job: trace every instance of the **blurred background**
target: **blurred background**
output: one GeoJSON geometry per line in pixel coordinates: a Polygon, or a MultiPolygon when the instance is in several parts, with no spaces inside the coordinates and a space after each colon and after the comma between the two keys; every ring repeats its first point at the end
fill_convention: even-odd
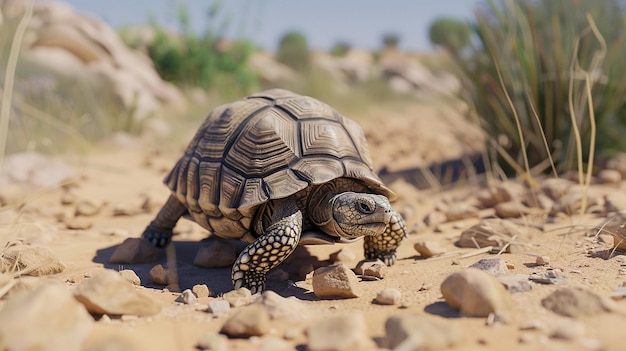
{"type": "Polygon", "coordinates": [[[418,1],[332,1],[298,2],[279,0],[257,1],[196,1],[150,0],[100,2],[75,0],[60,2],[17,0],[0,0],[0,157],[26,151],[47,153],[80,152],[113,135],[127,135],[162,144],[172,140],[185,140],[211,108],[261,89],[279,87],[319,98],[363,124],[371,144],[386,150],[377,153],[381,167],[397,169],[443,161],[482,152],[502,167],[502,174],[559,172],[606,158],[624,149],[623,131],[626,124],[626,46],[626,4],[620,0],[576,1],[497,0],[428,2],[418,1]]]}

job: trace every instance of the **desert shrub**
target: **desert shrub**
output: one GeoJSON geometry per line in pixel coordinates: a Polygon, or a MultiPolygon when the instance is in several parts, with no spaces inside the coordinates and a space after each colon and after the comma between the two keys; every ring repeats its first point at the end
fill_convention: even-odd
{"type": "Polygon", "coordinates": [[[299,32],[293,31],[287,33],[280,39],[278,52],[277,55],[277,60],[282,63],[298,71],[306,71],[310,66],[310,54],[307,40],[305,35],[299,32]]]}
{"type": "Polygon", "coordinates": [[[594,150],[602,155],[626,147],[623,136],[626,116],[626,60],[624,9],[617,0],[580,1],[560,0],[544,1],[522,0],[517,1],[503,0],[489,2],[476,10],[474,28],[477,39],[466,56],[453,52],[465,88],[462,97],[492,137],[492,145],[498,152],[504,164],[522,172],[532,169],[538,172],[550,169],[550,164],[555,164],[554,173],[582,166],[582,162],[593,162],[594,150]]]}
{"type": "MultiPolygon", "coordinates": [[[[147,46],[147,53],[152,60],[158,73],[166,80],[182,86],[201,87],[207,89],[215,88],[224,91],[229,91],[236,95],[246,94],[256,89],[259,83],[256,74],[250,70],[247,63],[256,48],[247,40],[224,41],[222,33],[228,26],[228,22],[217,22],[217,16],[220,10],[217,1],[208,12],[207,21],[210,25],[202,34],[198,35],[191,30],[187,11],[185,7],[180,8],[179,16],[180,34],[173,34],[154,22],[151,25],[155,33],[154,38],[147,46]]],[[[128,45],[137,47],[138,42],[126,35],[122,35],[128,45]]]]}
{"type": "Polygon", "coordinates": [[[450,18],[439,18],[434,21],[430,27],[429,32],[429,37],[432,44],[443,47],[452,52],[455,56],[458,55],[461,50],[469,45],[472,29],[467,23],[450,18]]]}
{"type": "Polygon", "coordinates": [[[330,54],[336,57],[343,57],[351,50],[351,46],[348,42],[342,41],[338,41],[340,42],[335,43],[331,49],[330,54]]]}

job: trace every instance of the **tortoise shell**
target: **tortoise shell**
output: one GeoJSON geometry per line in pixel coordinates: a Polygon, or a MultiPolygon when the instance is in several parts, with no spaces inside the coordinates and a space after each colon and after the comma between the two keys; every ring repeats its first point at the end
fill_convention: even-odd
{"type": "Polygon", "coordinates": [[[359,125],[319,100],[280,89],[272,89],[255,94],[238,101],[217,107],[211,111],[189,144],[185,152],[164,181],[179,201],[187,207],[193,220],[218,236],[253,241],[255,237],[251,232],[253,218],[258,208],[268,201],[288,197],[316,185],[322,184],[338,178],[351,178],[359,181],[373,193],[384,195],[392,200],[396,195],[384,185],[374,171],[364,135],[359,125]]]}

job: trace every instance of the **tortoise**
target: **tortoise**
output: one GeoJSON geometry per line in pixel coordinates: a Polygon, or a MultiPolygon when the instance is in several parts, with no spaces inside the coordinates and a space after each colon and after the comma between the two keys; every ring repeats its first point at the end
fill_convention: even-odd
{"type": "Polygon", "coordinates": [[[232,281],[235,288],[246,287],[254,293],[264,290],[266,273],[287,258],[299,244],[312,244],[348,242],[364,237],[365,259],[381,259],[387,266],[395,263],[397,247],[406,235],[405,225],[400,215],[391,208],[390,201],[397,196],[382,183],[374,171],[363,131],[358,124],[319,100],[281,89],[270,89],[213,109],[200,127],[184,153],[163,181],[172,192],[165,204],[141,236],[160,248],[171,242],[172,230],[180,217],[187,216],[216,236],[243,240],[249,244],[238,257],[232,268],[232,281]]]}

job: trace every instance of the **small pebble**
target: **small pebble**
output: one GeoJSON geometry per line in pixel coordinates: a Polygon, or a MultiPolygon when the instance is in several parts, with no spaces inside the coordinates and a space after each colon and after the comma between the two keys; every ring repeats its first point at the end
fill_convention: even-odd
{"type": "Polygon", "coordinates": [[[401,293],[398,289],[394,288],[386,288],[379,292],[375,299],[375,302],[382,305],[395,305],[400,303],[401,297],[401,293]]]}
{"type": "Polygon", "coordinates": [[[230,303],[229,305],[228,301],[217,299],[215,299],[208,302],[208,307],[207,312],[211,313],[217,317],[223,316],[224,315],[229,312],[230,308],[230,303]]]}
{"type": "Polygon", "coordinates": [[[241,337],[248,338],[252,336],[261,336],[266,334],[269,330],[270,326],[269,327],[270,318],[268,313],[263,306],[256,304],[248,305],[236,311],[234,315],[225,322],[221,329],[220,333],[228,335],[230,337],[241,337]]]}
{"type": "Polygon", "coordinates": [[[192,288],[192,292],[199,298],[204,298],[210,296],[210,290],[207,285],[203,284],[197,284],[199,285],[194,285],[192,288]]]}
{"type": "Polygon", "coordinates": [[[506,262],[502,259],[498,258],[483,258],[469,266],[469,268],[474,268],[479,269],[488,273],[493,276],[499,276],[507,274],[508,270],[506,262]]]}
{"type": "Polygon", "coordinates": [[[132,284],[136,286],[140,286],[141,284],[140,278],[137,275],[133,270],[126,269],[119,272],[119,273],[124,279],[128,281],[132,284]]]}
{"type": "Polygon", "coordinates": [[[153,282],[157,284],[164,285],[168,285],[169,283],[169,270],[165,268],[160,264],[154,266],[149,272],[150,277],[153,282]]]}
{"type": "Polygon", "coordinates": [[[536,259],[536,265],[543,266],[545,266],[550,265],[551,261],[549,256],[537,256],[536,259]]]}
{"type": "Polygon", "coordinates": [[[223,299],[229,302],[231,307],[238,307],[250,304],[252,300],[252,295],[250,290],[244,287],[236,290],[233,290],[223,294],[223,299]]]}
{"type": "Polygon", "coordinates": [[[183,303],[187,304],[188,305],[193,305],[197,303],[197,299],[193,292],[189,289],[187,289],[182,292],[180,297],[183,303]]]}
{"type": "Polygon", "coordinates": [[[363,260],[358,263],[354,270],[355,273],[360,275],[373,277],[382,279],[386,275],[387,267],[381,260],[371,261],[363,260]]]}

